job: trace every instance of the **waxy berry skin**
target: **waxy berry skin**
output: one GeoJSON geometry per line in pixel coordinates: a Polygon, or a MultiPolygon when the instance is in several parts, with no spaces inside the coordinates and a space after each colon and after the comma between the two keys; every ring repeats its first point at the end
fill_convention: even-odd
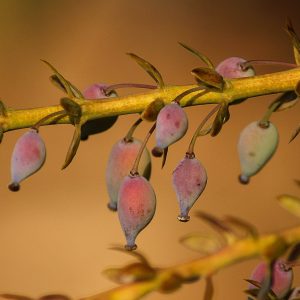
{"type": "MultiPolygon", "coordinates": [[[[132,137],[132,141],[126,141],[123,139],[114,144],[110,153],[106,170],[106,183],[109,196],[110,200],[108,206],[111,210],[115,211],[117,210],[118,194],[121,184],[125,176],[128,175],[133,165],[142,144],[142,142],[132,137]]],[[[151,171],[151,157],[147,148],[145,148],[141,157],[139,164],[139,173],[147,179],[151,178],[150,177],[151,171]]]]}
{"type": "Polygon", "coordinates": [[[183,108],[178,104],[174,102],[165,106],[165,107],[161,109],[158,115],[156,123],[156,129],[155,133],[156,139],[156,146],[152,152],[162,153],[165,148],[174,143],[180,139],[184,136],[188,128],[188,119],[186,114],[183,108]]]}
{"type": "Polygon", "coordinates": [[[241,172],[240,179],[241,183],[248,183],[251,176],[255,175],[268,161],[272,156],[275,152],[278,144],[279,138],[278,132],[276,127],[269,121],[267,127],[259,125],[259,120],[251,123],[243,129],[240,135],[237,147],[240,161],[241,172]]]}
{"type": "Polygon", "coordinates": [[[156,207],[156,198],[155,193],[152,187],[148,181],[143,177],[139,175],[130,175],[125,177],[122,183],[119,191],[118,200],[118,214],[121,225],[126,238],[127,243],[125,247],[128,250],[135,250],[136,248],[135,240],[137,236],[149,223],[152,219],[154,215],[156,207]]]}
{"type": "MultiPolygon", "coordinates": [[[[293,280],[293,272],[292,268],[288,268],[285,263],[282,259],[278,259],[275,263],[273,273],[273,282],[271,288],[272,290],[277,296],[280,299],[284,298],[290,290],[292,286],[293,280]]],[[[251,279],[256,281],[260,283],[262,283],[266,275],[267,270],[267,266],[265,262],[260,262],[253,271],[251,275],[251,279]]],[[[249,289],[256,288],[254,285],[250,284],[249,289]]]]}
{"type": "Polygon", "coordinates": [[[189,220],[190,218],[188,214],[191,208],[200,196],[204,190],[207,182],[207,176],[205,168],[201,164],[198,159],[185,157],[178,165],[173,172],[173,186],[175,190],[180,209],[180,214],[178,217],[179,221],[185,222],[189,220]]]}
{"type": "Polygon", "coordinates": [[[31,129],[20,137],[17,141],[14,148],[12,155],[11,162],[11,178],[12,182],[9,186],[10,190],[15,191],[20,189],[19,183],[23,180],[39,170],[45,162],[46,154],[46,150],[45,145],[42,139],[36,130],[31,129]]]}
{"type": "Polygon", "coordinates": [[[239,57],[231,57],[224,60],[217,66],[215,70],[221,75],[225,78],[231,79],[238,78],[251,77],[255,75],[255,71],[254,71],[253,67],[248,67],[245,69],[242,68],[241,64],[248,62],[244,59],[239,57]]]}

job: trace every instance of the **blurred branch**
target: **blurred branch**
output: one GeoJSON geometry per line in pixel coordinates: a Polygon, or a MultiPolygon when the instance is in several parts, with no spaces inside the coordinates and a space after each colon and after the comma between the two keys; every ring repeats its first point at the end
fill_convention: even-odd
{"type": "MultiPolygon", "coordinates": [[[[225,102],[229,104],[237,103],[244,99],[257,96],[290,91],[294,91],[297,84],[300,80],[300,69],[297,68],[286,71],[246,78],[230,80],[226,80],[226,86],[222,92],[218,91],[210,91],[197,98],[197,91],[184,97],[179,103],[183,106],[187,106],[209,104],[225,102]]],[[[176,96],[189,89],[196,87],[195,85],[188,85],[186,86],[166,86],[160,89],[150,91],[146,93],[132,95],[106,100],[86,100],[74,98],[72,99],[82,107],[82,120],[85,121],[97,118],[142,112],[150,103],[156,99],[162,99],[165,103],[169,103],[176,98],[176,96]]],[[[41,119],[62,109],[60,105],[54,106],[19,110],[15,110],[11,108],[7,108],[6,113],[0,115],[0,125],[3,131],[8,131],[22,128],[31,127],[41,119]]],[[[67,116],[49,119],[42,125],[57,124],[71,124],[71,119],[67,116]]]]}
{"type": "Polygon", "coordinates": [[[281,255],[291,246],[300,241],[300,226],[298,226],[267,235],[262,235],[258,237],[248,237],[237,241],[213,254],[188,262],[168,268],[157,269],[157,274],[153,279],[126,284],[111,290],[92,296],[81,299],[84,300],[136,300],[153,291],[167,292],[171,292],[179,288],[182,284],[202,278],[209,277],[221,269],[239,262],[245,260],[260,256],[266,259],[272,259],[272,257],[277,257],[281,255]]]}

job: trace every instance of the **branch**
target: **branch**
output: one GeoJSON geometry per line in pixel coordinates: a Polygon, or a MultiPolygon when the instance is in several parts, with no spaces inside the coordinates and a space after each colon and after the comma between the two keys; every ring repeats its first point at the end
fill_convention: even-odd
{"type": "MultiPolygon", "coordinates": [[[[300,80],[300,69],[296,68],[286,71],[246,78],[230,80],[226,80],[226,86],[222,92],[209,92],[197,98],[197,92],[192,93],[184,97],[180,103],[183,106],[187,106],[209,104],[225,102],[231,105],[247,98],[258,96],[295,90],[296,85],[300,80]]],[[[156,99],[161,99],[166,103],[170,103],[176,96],[189,89],[196,87],[195,85],[187,85],[185,86],[169,86],[145,93],[132,95],[106,100],[93,100],[73,99],[82,107],[82,119],[85,121],[97,118],[142,112],[150,103],[156,99]]],[[[63,108],[59,105],[54,106],[19,110],[8,108],[7,111],[0,116],[0,125],[4,132],[32,126],[46,116],[59,111],[63,108]]],[[[43,125],[58,124],[71,124],[69,117],[65,117],[48,119],[43,125]]]]}
{"type": "Polygon", "coordinates": [[[300,241],[300,225],[289,229],[283,230],[279,232],[261,236],[256,238],[249,237],[239,240],[215,253],[183,264],[158,270],[156,276],[151,280],[132,283],[118,287],[109,291],[81,299],[83,300],[136,300],[153,291],[170,292],[180,287],[181,283],[190,282],[201,277],[208,277],[215,273],[219,270],[244,260],[254,258],[260,256],[267,258],[275,257],[281,255],[291,246],[300,241]]]}

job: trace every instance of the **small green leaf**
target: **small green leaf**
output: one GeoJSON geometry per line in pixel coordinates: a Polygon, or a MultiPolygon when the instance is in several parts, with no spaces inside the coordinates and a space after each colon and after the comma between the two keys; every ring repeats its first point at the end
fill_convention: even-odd
{"type": "Polygon", "coordinates": [[[133,53],[126,53],[139,64],[154,80],[158,85],[162,89],[165,85],[162,77],[158,70],[150,63],[142,58],[133,53]]]}
{"type": "Polygon", "coordinates": [[[2,100],[0,100],[0,115],[6,117],[7,117],[7,109],[2,100]]]}
{"type": "Polygon", "coordinates": [[[291,136],[290,141],[289,139],[289,143],[293,141],[298,135],[300,132],[300,124],[294,131],[291,136]]]}
{"type": "Polygon", "coordinates": [[[206,56],[198,51],[190,47],[183,43],[179,42],[180,45],[190,52],[195,55],[203,61],[208,67],[209,68],[214,70],[214,66],[210,59],[206,56]]]}
{"type": "Polygon", "coordinates": [[[259,234],[257,230],[254,226],[243,220],[233,216],[226,216],[225,218],[225,222],[230,225],[232,225],[235,227],[239,228],[248,235],[255,239],[259,237],[259,234]]]}
{"type": "Polygon", "coordinates": [[[223,126],[224,122],[225,122],[229,119],[230,115],[227,102],[223,102],[221,105],[219,110],[218,111],[211,128],[210,135],[214,137],[215,136],[220,132],[223,126]]]}
{"type": "Polygon", "coordinates": [[[209,214],[202,212],[198,212],[197,211],[196,216],[202,219],[208,223],[215,229],[217,230],[219,234],[223,237],[227,244],[230,245],[234,243],[237,239],[237,237],[230,227],[223,221],[218,219],[215,217],[209,214]]]}
{"type": "Polygon", "coordinates": [[[0,144],[2,142],[4,135],[4,130],[1,126],[0,128],[0,144]]]}
{"type": "MultiPolygon", "coordinates": [[[[52,74],[54,75],[51,75],[49,79],[50,79],[51,83],[65,93],[67,93],[67,91],[64,85],[56,74],[52,74]]],[[[71,83],[72,82],[67,81],[71,89],[73,96],[77,98],[84,99],[84,97],[80,90],[71,83]]]]}
{"type": "Polygon", "coordinates": [[[273,111],[279,112],[290,108],[294,106],[298,101],[299,100],[297,94],[293,91],[289,91],[282,94],[274,101],[269,105],[269,107],[270,109],[273,105],[274,107],[273,111]]]}
{"type": "Polygon", "coordinates": [[[156,275],[156,271],[149,266],[141,263],[133,263],[121,268],[109,268],[103,271],[103,274],[111,280],[119,284],[129,284],[129,283],[145,281],[153,279],[156,275]]]}
{"type": "Polygon", "coordinates": [[[168,151],[168,147],[166,147],[163,151],[162,166],[161,165],[162,170],[165,165],[167,159],[168,151]]]}
{"type": "Polygon", "coordinates": [[[180,238],[179,242],[183,245],[189,249],[200,253],[203,255],[208,255],[216,252],[220,250],[223,246],[221,242],[216,236],[207,234],[195,233],[190,233],[180,238]]]}
{"type": "Polygon", "coordinates": [[[225,84],[225,82],[222,76],[214,70],[213,70],[209,68],[199,67],[192,70],[191,73],[195,78],[198,84],[203,85],[209,88],[214,88],[218,90],[219,91],[223,91],[225,84]]]}
{"type": "Polygon", "coordinates": [[[148,105],[142,113],[141,116],[142,119],[151,122],[156,121],[158,113],[164,106],[165,105],[163,100],[159,98],[157,98],[148,105]]]}
{"type": "Polygon", "coordinates": [[[287,20],[286,29],[287,33],[288,33],[292,40],[293,49],[294,53],[295,61],[298,66],[300,65],[300,42],[299,38],[296,33],[293,27],[292,23],[290,19],[287,20]]]}
{"type": "Polygon", "coordinates": [[[75,129],[72,140],[67,153],[64,164],[63,163],[62,169],[65,169],[72,161],[75,156],[79,146],[81,139],[81,125],[80,123],[76,123],[75,125],[75,129]]]}
{"type": "Polygon", "coordinates": [[[61,106],[62,106],[69,116],[71,117],[75,124],[79,123],[81,118],[82,114],[81,106],[73,100],[68,98],[62,98],[60,101],[61,106]]]}
{"type": "Polygon", "coordinates": [[[150,266],[150,265],[148,261],[144,255],[138,251],[129,251],[124,248],[125,247],[117,246],[112,246],[114,247],[110,247],[109,249],[122,252],[126,254],[130,255],[138,259],[141,263],[146,264],[150,266]]]}
{"type": "Polygon", "coordinates": [[[57,69],[51,64],[48,61],[44,60],[40,60],[49,66],[52,70],[54,73],[54,75],[50,76],[50,81],[57,87],[66,93],[67,93],[68,96],[72,98],[72,97],[79,98],[83,99],[84,98],[82,94],[79,89],[72,84],[72,83],[65,79],[63,75],[59,73],[57,69]]]}
{"type": "Polygon", "coordinates": [[[285,194],[283,195],[281,195],[277,198],[281,206],[287,210],[291,213],[298,217],[300,217],[300,199],[294,196],[293,196],[285,194]]]}

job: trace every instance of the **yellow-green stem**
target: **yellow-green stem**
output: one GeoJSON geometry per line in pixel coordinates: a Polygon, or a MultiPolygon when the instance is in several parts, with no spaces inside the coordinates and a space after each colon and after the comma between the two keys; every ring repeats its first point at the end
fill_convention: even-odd
{"type": "Polygon", "coordinates": [[[161,269],[153,280],[142,282],[138,282],[121,286],[106,292],[82,299],[85,300],[136,300],[153,291],[159,290],[166,280],[175,274],[188,281],[192,278],[201,278],[209,276],[226,267],[242,261],[256,257],[264,257],[275,249],[278,245],[283,243],[285,247],[289,247],[300,241],[300,225],[292,228],[280,231],[280,232],[271,234],[263,235],[256,238],[250,237],[239,240],[213,254],[178,265],[167,268],[161,269]]]}
{"type": "MultiPolygon", "coordinates": [[[[180,102],[181,106],[186,106],[219,103],[226,101],[230,104],[242,99],[263,95],[294,90],[296,85],[300,79],[300,69],[296,68],[291,70],[247,78],[228,80],[226,89],[222,92],[210,92],[198,98],[193,99],[197,92],[191,94],[183,98],[180,102]]],[[[83,101],[80,99],[73,99],[82,105],[82,117],[85,120],[95,119],[101,117],[105,117],[142,112],[152,101],[158,98],[163,99],[165,103],[169,103],[186,90],[197,87],[195,85],[188,85],[184,86],[167,86],[163,89],[111,99],[103,100],[89,100],[83,101]]],[[[6,131],[29,127],[32,126],[47,115],[54,113],[62,109],[60,105],[30,109],[16,110],[9,108],[6,115],[0,115],[0,126],[6,131]]],[[[61,124],[71,124],[69,117],[58,119],[56,123],[61,124]]],[[[44,125],[53,124],[52,120],[48,120],[44,125]]]]}

